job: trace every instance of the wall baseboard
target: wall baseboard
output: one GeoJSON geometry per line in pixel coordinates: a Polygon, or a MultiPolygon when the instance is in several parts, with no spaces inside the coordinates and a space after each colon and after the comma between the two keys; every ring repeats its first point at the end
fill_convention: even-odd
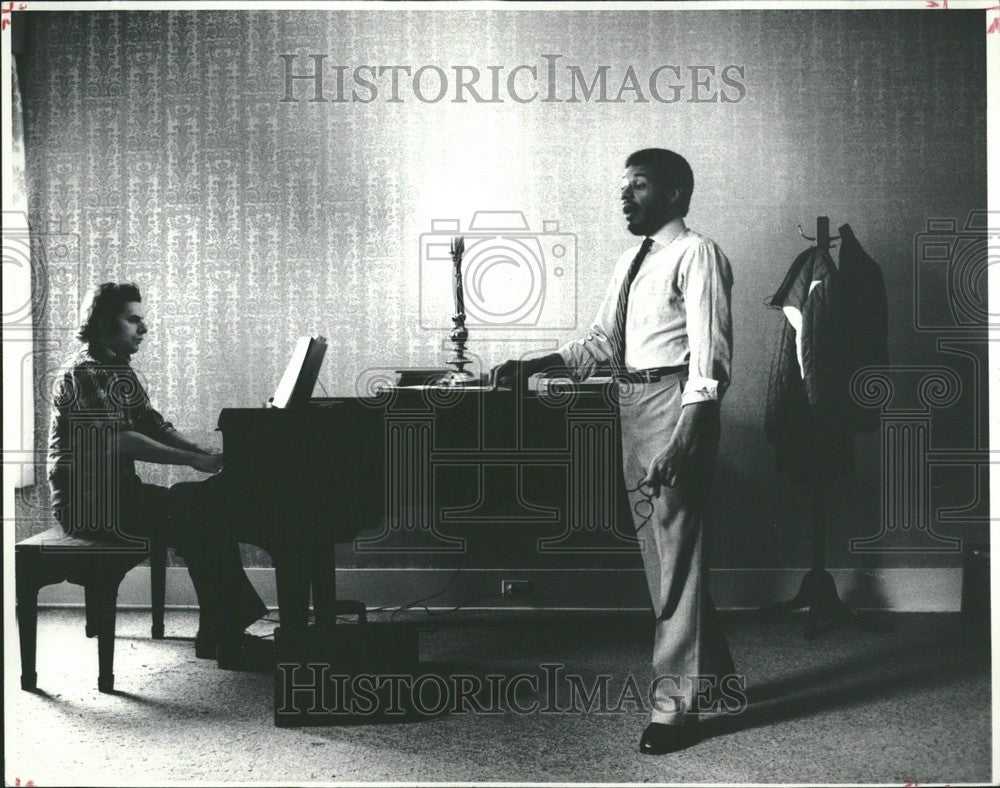
{"type": "MultiPolygon", "coordinates": [[[[646,610],[650,606],[644,573],[638,569],[505,570],[501,569],[464,569],[460,571],[437,569],[342,569],[337,571],[338,597],[363,600],[370,607],[395,607],[443,592],[425,601],[430,608],[448,608],[468,603],[471,609],[571,609],[646,610]],[[502,580],[528,580],[531,589],[525,597],[498,598],[502,580]]],[[[842,598],[856,608],[902,612],[957,612],[960,608],[962,570],[958,568],[893,568],[885,569],[830,569],[842,598]]],[[[711,571],[712,592],[718,608],[732,610],[750,609],[794,596],[805,569],[720,569],[711,571]]],[[[120,607],[150,607],[149,567],[141,566],[128,573],[119,590],[120,607]]],[[[195,607],[196,597],[185,567],[167,568],[167,607],[195,607]]],[[[39,603],[46,606],[72,606],[84,604],[81,587],[65,583],[41,589],[39,603]]],[[[278,606],[273,568],[253,568],[246,571],[269,608],[278,606]]]]}

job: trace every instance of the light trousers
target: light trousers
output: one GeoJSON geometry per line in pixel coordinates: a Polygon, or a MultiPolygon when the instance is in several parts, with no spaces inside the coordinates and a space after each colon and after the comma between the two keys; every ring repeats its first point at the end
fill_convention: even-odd
{"type": "MultiPolygon", "coordinates": [[[[705,521],[710,499],[711,483],[719,437],[718,408],[700,429],[691,467],[675,487],[662,487],[659,496],[649,499],[649,487],[628,494],[639,541],[655,619],[653,658],[652,722],[684,725],[686,713],[697,711],[695,697],[708,683],[717,689],[724,676],[734,673],[734,664],[709,591],[707,560],[705,554],[705,521]]],[[[633,491],[644,477],[653,458],[668,445],[681,413],[684,376],[677,374],[649,384],[621,384],[620,406],[623,465],[626,487],[633,491]]]]}

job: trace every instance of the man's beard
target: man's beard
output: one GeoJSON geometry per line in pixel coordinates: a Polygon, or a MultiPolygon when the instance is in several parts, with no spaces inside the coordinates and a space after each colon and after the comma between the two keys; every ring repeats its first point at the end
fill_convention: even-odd
{"type": "Polygon", "coordinates": [[[657,232],[665,225],[674,218],[668,213],[658,215],[654,217],[644,216],[636,221],[628,221],[627,228],[630,233],[637,236],[649,236],[657,232]]]}

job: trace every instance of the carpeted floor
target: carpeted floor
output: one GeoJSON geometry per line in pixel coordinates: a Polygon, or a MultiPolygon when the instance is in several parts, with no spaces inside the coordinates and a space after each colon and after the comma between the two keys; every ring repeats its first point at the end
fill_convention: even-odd
{"type": "MultiPolygon", "coordinates": [[[[988,645],[968,634],[957,615],[894,615],[887,635],[841,629],[805,642],[800,616],[762,625],[743,613],[723,617],[739,671],[745,675],[750,703],[740,714],[714,715],[704,724],[708,739],[682,753],[652,758],[636,752],[646,716],[626,701],[623,712],[544,712],[545,705],[570,708],[566,686],[555,681],[555,704],[546,694],[546,664],[562,664],[561,677],[577,674],[589,688],[600,674],[607,674],[612,707],[631,674],[645,693],[652,675],[646,664],[650,652],[651,618],[639,615],[462,612],[448,617],[409,616],[420,625],[421,672],[443,675],[534,675],[539,678],[538,709],[521,715],[500,702],[500,714],[446,713],[416,722],[312,728],[274,728],[271,677],[222,671],[194,656],[191,642],[197,618],[189,611],[168,611],[168,640],[150,641],[148,612],[120,612],[116,656],[117,695],[98,694],[96,643],[83,638],[83,610],[43,610],[39,622],[39,693],[19,692],[17,649],[7,642],[6,784],[148,785],[176,781],[308,782],[385,781],[816,782],[990,782],[990,669],[988,645]]],[[[534,695],[525,680],[516,701],[526,707],[534,695]]]]}

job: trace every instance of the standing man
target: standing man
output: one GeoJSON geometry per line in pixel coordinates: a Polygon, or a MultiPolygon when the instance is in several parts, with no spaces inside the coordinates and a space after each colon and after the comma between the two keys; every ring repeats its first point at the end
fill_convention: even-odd
{"type": "Polygon", "coordinates": [[[564,368],[580,381],[607,364],[620,382],[620,418],[625,479],[633,510],[650,516],[634,515],[656,621],[653,655],[654,678],[652,719],[640,739],[640,751],[649,755],[676,751],[697,742],[697,711],[704,708],[703,676],[716,687],[735,669],[709,593],[707,565],[703,554],[705,517],[709,501],[709,485],[719,438],[719,405],[730,380],[732,337],[730,302],[732,275],[729,260],[715,243],[686,227],[684,223],[693,189],[693,172],[684,157],[665,149],[643,149],[628,157],[620,193],[629,232],[644,239],[617,260],[606,294],[589,335],[541,358],[505,361],[491,371],[491,380],[495,386],[551,369],[564,368]]]}
{"type": "Polygon", "coordinates": [[[48,475],[54,511],[66,532],[133,542],[159,531],[184,557],[199,600],[199,629],[195,642],[197,657],[218,659],[220,667],[244,670],[273,670],[273,645],[242,631],[267,611],[243,570],[237,536],[259,543],[263,540],[231,532],[224,522],[221,489],[222,455],[187,439],[151,407],[148,395],[129,363],[148,333],[140,292],[134,284],[107,283],[96,286],[84,299],[77,339],[81,345],[65,364],[55,385],[51,412],[48,475]],[[175,484],[170,489],[141,482],[135,471],[135,461],[188,466],[212,476],[201,482],[175,484]]]}

